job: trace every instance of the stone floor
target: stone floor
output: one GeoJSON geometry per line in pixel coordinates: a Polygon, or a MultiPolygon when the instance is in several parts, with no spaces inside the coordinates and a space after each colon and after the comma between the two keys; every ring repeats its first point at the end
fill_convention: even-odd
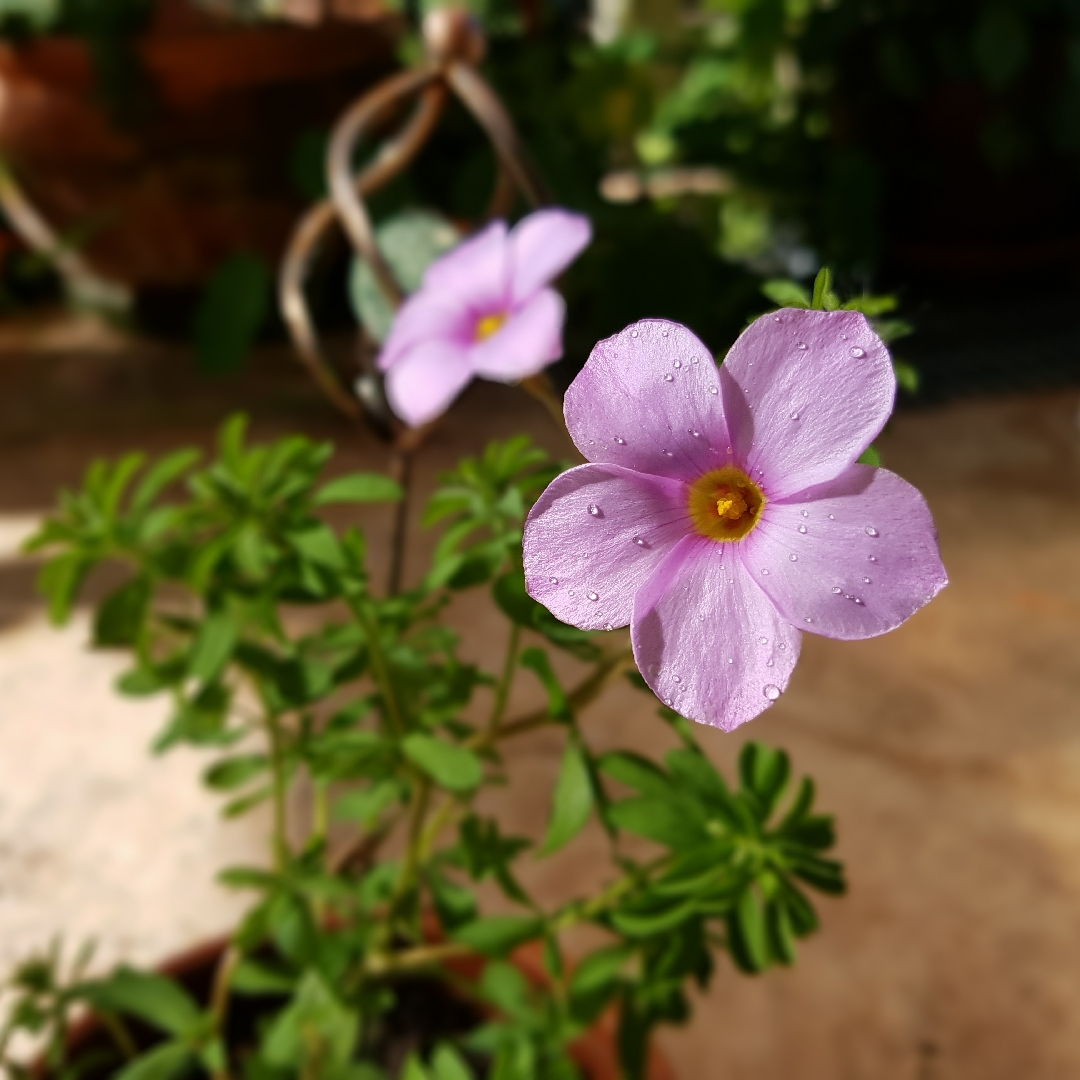
{"type": "MultiPolygon", "coordinates": [[[[880,443],[887,464],[924,489],[936,516],[952,586],[897,633],[869,642],[841,643],[808,636],[790,690],[774,708],[738,735],[705,734],[705,744],[728,769],[746,736],[783,746],[817,780],[821,805],[836,814],[850,895],[821,905],[824,928],[804,945],[795,968],[746,979],[724,962],[687,1028],[666,1032],[663,1044],[684,1080],[1055,1080],[1080,1074],[1080,446],[1075,391],[968,402],[899,414],[880,443]]],[[[342,468],[377,467],[386,457],[375,440],[341,426],[284,363],[272,357],[251,377],[217,385],[192,379],[183,356],[159,351],[95,349],[74,332],[31,354],[0,339],[0,725],[0,969],[60,933],[72,944],[94,936],[104,961],[120,956],[150,962],[229,925],[240,902],[210,883],[217,866],[261,856],[260,821],[221,822],[197,786],[200,757],[179,751],[155,760],[145,750],[162,718],[160,704],[120,700],[109,689],[121,659],[87,651],[85,615],[61,632],[48,628],[32,593],[33,566],[17,555],[18,539],[95,454],[209,442],[213,427],[234,405],[246,402],[259,435],[299,429],[337,439],[342,468]]],[[[526,427],[555,449],[561,437],[533,402],[503,387],[474,386],[421,454],[419,485],[493,435],[526,427]]],[[[538,735],[512,750],[521,779],[500,806],[509,828],[536,828],[546,814],[545,793],[558,763],[559,743],[538,735]]],[[[667,738],[643,696],[619,689],[585,716],[595,744],[658,747],[667,738]]],[[[537,886],[551,895],[595,877],[598,840],[587,835],[561,857],[534,867],[537,886]]],[[[470,654],[491,658],[501,649],[501,625],[479,597],[455,608],[470,654]]],[[[386,520],[377,510],[364,518],[380,561],[386,520]]],[[[413,574],[431,541],[427,536],[414,548],[413,574]]]]}

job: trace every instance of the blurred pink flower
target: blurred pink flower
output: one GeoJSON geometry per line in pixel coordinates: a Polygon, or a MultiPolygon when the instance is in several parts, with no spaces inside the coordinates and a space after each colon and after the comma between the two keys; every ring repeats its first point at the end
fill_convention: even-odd
{"type": "Polygon", "coordinates": [[[630,624],[635,659],[647,683],[661,699],[689,718],[730,730],[766,709],[785,689],[798,656],[802,629],[841,639],[869,638],[895,628],[947,585],[931,514],[917,489],[885,469],[855,463],[891,414],[896,384],[887,350],[861,314],[787,309],[759,319],[742,334],[719,369],[704,345],[684,327],[660,319],[641,322],[598,344],[565,396],[565,415],[571,436],[590,463],[568,470],[551,484],[532,510],[525,529],[524,556],[529,593],[565,622],[590,630],[630,624]]]}
{"type": "Polygon", "coordinates": [[[413,427],[428,422],[443,412],[474,376],[510,383],[535,374],[562,355],[562,333],[566,303],[549,285],[588,244],[592,226],[585,217],[558,208],[535,211],[508,231],[505,221],[496,221],[430,265],[419,290],[402,304],[378,359],[378,368],[386,373],[387,397],[394,412],[413,427]]]}

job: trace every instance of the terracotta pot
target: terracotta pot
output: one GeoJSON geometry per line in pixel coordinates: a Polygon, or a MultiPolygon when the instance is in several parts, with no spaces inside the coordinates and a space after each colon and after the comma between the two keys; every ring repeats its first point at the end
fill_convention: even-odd
{"type": "MultiPolygon", "coordinates": [[[[589,1080],[619,1080],[620,1075],[615,1039],[615,1019],[609,1012],[571,1046],[571,1055],[589,1080]]],[[[203,943],[168,960],[156,969],[183,984],[201,1000],[207,997],[218,964],[228,944],[228,938],[203,943]]],[[[98,1019],[91,1014],[76,1023],[69,1032],[68,1045],[70,1051],[77,1051],[104,1033],[98,1019]]],[[[513,954],[513,961],[533,983],[539,985],[546,981],[539,949],[527,946],[513,954]]],[[[675,1075],[668,1063],[654,1046],[651,1050],[646,1080],[676,1080],[675,1075]]],[[[465,978],[477,978],[484,962],[477,957],[453,961],[447,966],[465,978]]],[[[37,1080],[49,1080],[49,1074],[40,1059],[32,1069],[37,1080]]]]}
{"type": "Polygon", "coordinates": [[[53,36],[22,43],[0,43],[0,153],[11,163],[30,200],[57,232],[87,233],[84,254],[99,273],[134,286],[188,286],[200,282],[228,253],[255,250],[275,261],[305,201],[289,176],[289,161],[302,134],[324,129],[355,95],[394,68],[393,45],[401,24],[375,0],[365,0],[349,22],[314,26],[231,24],[197,12],[184,0],[160,0],[154,25],[133,41],[140,81],[131,95],[132,116],[119,122],[101,103],[90,53],[83,40],[53,36]]]}

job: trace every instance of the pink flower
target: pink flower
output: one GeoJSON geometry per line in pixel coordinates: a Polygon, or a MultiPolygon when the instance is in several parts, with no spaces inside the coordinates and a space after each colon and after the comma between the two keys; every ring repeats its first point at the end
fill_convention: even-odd
{"type": "Polygon", "coordinates": [[[759,319],[742,334],[719,369],[702,343],[684,327],[658,319],[641,322],[598,344],[565,396],[565,421],[578,448],[592,462],[559,475],[535,505],[524,531],[524,561],[529,593],[562,620],[588,630],[630,625],[635,661],[654,693],[684,716],[730,731],[767,708],[785,689],[799,654],[802,629],[840,639],[863,639],[894,629],[947,585],[931,514],[918,490],[885,469],[855,463],[890,416],[896,384],[887,350],[860,313],[786,309],[759,319]]]}
{"type": "Polygon", "coordinates": [[[505,221],[496,221],[430,265],[419,290],[403,303],[378,359],[378,368],[386,373],[386,392],[393,411],[411,425],[418,426],[441,414],[474,376],[510,383],[535,374],[562,355],[562,332],[566,303],[549,284],[582,251],[592,236],[588,219],[561,209],[545,209],[523,218],[509,233],[505,221]]]}

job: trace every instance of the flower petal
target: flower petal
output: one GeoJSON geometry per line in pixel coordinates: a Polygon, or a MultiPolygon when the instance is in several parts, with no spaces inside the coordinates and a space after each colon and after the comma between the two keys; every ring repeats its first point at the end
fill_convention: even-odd
{"type": "Polygon", "coordinates": [[[537,211],[522,219],[510,233],[512,293],[514,304],[520,303],[558,276],[590,242],[592,233],[589,218],[556,207],[537,211]]]}
{"type": "Polygon", "coordinates": [[[800,633],[781,617],[744,567],[734,544],[721,544],[690,534],[671,551],[634,598],[632,641],[638,669],[658,697],[685,717],[729,731],[760,714],[778,698],[787,685],[800,651],[800,633]]]}
{"type": "Polygon", "coordinates": [[[535,374],[562,355],[562,329],[565,317],[565,303],[560,295],[552,289],[543,289],[532,297],[523,307],[511,314],[504,325],[488,338],[473,345],[470,350],[470,362],[476,374],[498,381],[514,381],[535,374]]]}
{"type": "Polygon", "coordinates": [[[524,566],[529,593],[561,620],[589,631],[629,624],[635,591],[689,528],[685,489],[680,482],[647,476],[613,465],[581,465],[562,474],[549,485],[530,513],[524,531],[524,566]]]}
{"type": "Polygon", "coordinates": [[[422,285],[423,290],[434,290],[444,296],[448,304],[460,305],[482,315],[506,310],[510,303],[510,252],[505,221],[497,220],[432,263],[425,272],[422,285]]]}
{"type": "Polygon", "coordinates": [[[924,498],[913,486],[887,470],[855,464],[834,480],[799,494],[783,503],[768,503],[758,528],[747,539],[747,565],[755,579],[786,619],[803,629],[837,639],[863,639],[895,629],[947,585],[947,575],[940,559],[936,529],[924,498]]]}
{"type": "Polygon", "coordinates": [[[411,426],[419,426],[437,417],[448,407],[472,377],[466,350],[451,342],[434,340],[418,345],[400,357],[387,372],[385,378],[387,399],[395,414],[411,426]]]}
{"type": "Polygon", "coordinates": [[[718,371],[709,350],[684,326],[663,320],[644,320],[597,344],[583,368],[568,389],[563,404],[569,432],[585,458],[614,463],[642,472],[692,481],[710,469],[727,464],[728,437],[718,371]]]}
{"type": "Polygon", "coordinates": [[[439,293],[422,290],[408,297],[396,314],[391,329],[376,362],[379,370],[386,371],[404,355],[421,342],[436,339],[466,343],[472,340],[475,318],[468,309],[439,293]]]}
{"type": "Polygon", "coordinates": [[[782,497],[834,478],[859,457],[883,427],[892,410],[896,384],[888,351],[861,313],[845,311],[828,312],[787,309],[757,319],[736,341],[721,367],[724,403],[737,458],[755,479],[761,478],[770,498],[782,497]]]}

